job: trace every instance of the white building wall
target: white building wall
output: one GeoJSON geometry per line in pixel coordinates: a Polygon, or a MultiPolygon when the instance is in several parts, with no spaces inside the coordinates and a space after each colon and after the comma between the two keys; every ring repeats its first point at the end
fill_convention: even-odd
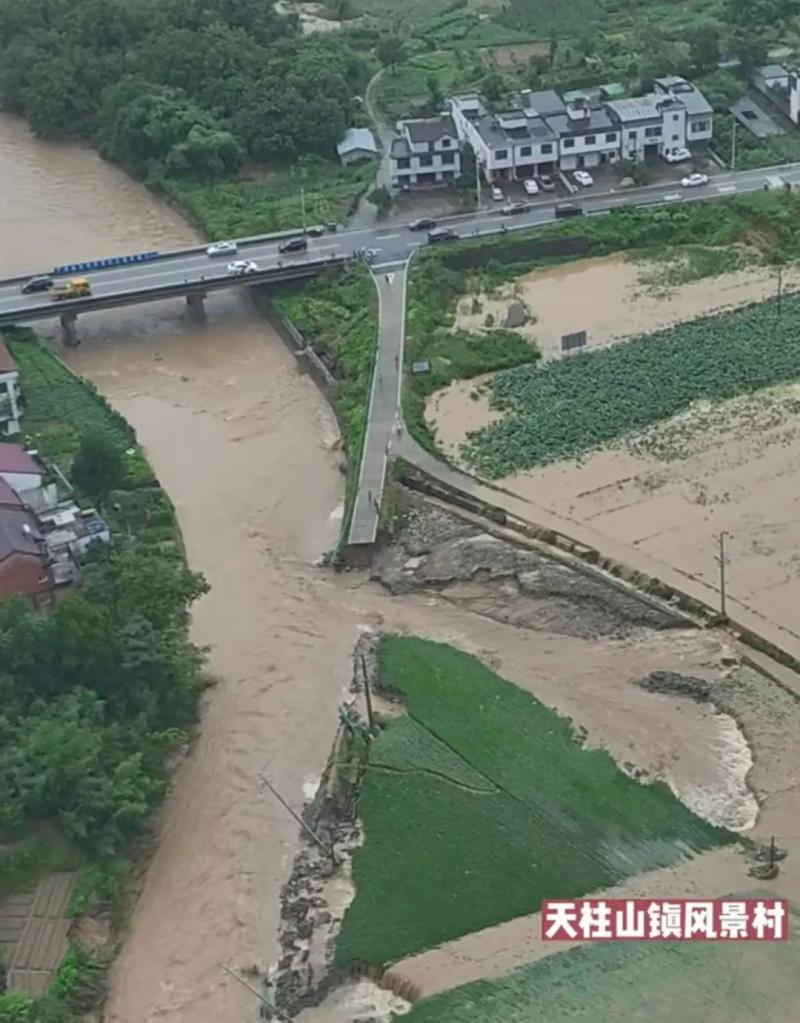
{"type": "Polygon", "coordinates": [[[7,373],[0,373],[0,429],[7,434],[17,433],[20,429],[19,422],[19,411],[18,372],[15,370],[7,373]]]}
{"type": "Polygon", "coordinates": [[[789,77],[789,89],[790,117],[796,124],[800,124],[800,78],[797,72],[792,72],[789,77]]]}
{"type": "Polygon", "coordinates": [[[686,132],[686,143],[690,148],[693,143],[706,142],[711,140],[713,135],[713,114],[706,115],[695,115],[687,119],[686,132]],[[706,127],[699,127],[704,124],[706,127]]]}
{"type": "Polygon", "coordinates": [[[680,148],[685,148],[687,144],[686,113],[684,108],[672,109],[662,111],[662,137],[659,152],[680,148]]]}
{"type": "Polygon", "coordinates": [[[0,475],[10,487],[20,494],[26,490],[34,489],[41,486],[42,478],[41,474],[23,473],[17,473],[2,471],[0,475]]]}

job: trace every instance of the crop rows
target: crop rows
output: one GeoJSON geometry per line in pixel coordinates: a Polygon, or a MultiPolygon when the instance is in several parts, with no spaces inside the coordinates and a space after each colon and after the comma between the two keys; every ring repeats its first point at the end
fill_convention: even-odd
{"type": "Polygon", "coordinates": [[[357,895],[345,918],[337,947],[337,962],[344,967],[359,961],[380,964],[537,909],[542,898],[579,896],[649,869],[672,864],[691,851],[730,841],[733,836],[702,821],[683,806],[663,784],[642,785],[622,773],[605,751],[583,749],[575,740],[569,722],[468,655],[447,646],[409,637],[390,636],[383,639],[380,651],[381,683],[404,697],[412,724],[390,721],[372,745],[358,807],[366,838],[353,859],[357,895]]]}
{"type": "Polygon", "coordinates": [[[464,454],[471,467],[491,479],[559,460],[579,457],[683,411],[698,400],[722,401],[800,377],[800,297],[789,297],[779,306],[776,300],[679,325],[616,346],[541,366],[528,366],[497,374],[490,386],[491,407],[506,411],[508,415],[469,436],[464,454]]]}

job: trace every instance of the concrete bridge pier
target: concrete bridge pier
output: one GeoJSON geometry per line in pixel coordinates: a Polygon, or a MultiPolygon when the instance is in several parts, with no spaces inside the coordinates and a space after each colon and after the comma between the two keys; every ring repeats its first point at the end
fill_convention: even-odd
{"type": "Polygon", "coordinates": [[[197,324],[203,324],[207,322],[207,317],[204,303],[206,296],[205,292],[194,291],[190,292],[186,295],[186,302],[190,319],[197,324]]]}
{"type": "Polygon", "coordinates": [[[80,343],[80,339],[77,332],[77,312],[65,312],[60,315],[60,321],[62,333],[62,342],[65,347],[77,347],[80,343]]]}

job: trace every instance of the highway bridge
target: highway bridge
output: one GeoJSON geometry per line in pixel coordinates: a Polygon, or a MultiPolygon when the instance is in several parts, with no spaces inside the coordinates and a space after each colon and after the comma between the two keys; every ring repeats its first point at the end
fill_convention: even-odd
{"type": "MultiPolygon", "coordinates": [[[[366,248],[374,250],[373,269],[389,268],[405,263],[416,248],[426,243],[426,232],[414,232],[406,225],[337,232],[309,238],[306,252],[280,254],[278,245],[293,233],[239,240],[237,255],[208,256],[205,245],[152,256],[146,260],[73,271],[75,276],[88,276],[92,287],[91,296],[54,302],[46,292],[24,295],[20,286],[35,273],[52,273],[54,268],[32,267],[18,277],[0,281],[0,326],[60,317],[66,343],[77,343],[76,318],[81,313],[184,295],[195,318],[203,317],[203,298],[211,290],[285,281],[316,275],[327,267],[340,266],[366,248]],[[257,262],[258,272],[245,277],[228,274],[227,264],[238,258],[257,262]]],[[[800,163],[779,167],[717,174],[704,186],[688,189],[662,183],[640,188],[599,192],[592,188],[575,197],[589,216],[621,207],[652,206],[715,198],[763,189],[767,177],[779,173],[786,181],[800,182],[800,163]]],[[[512,217],[502,216],[497,206],[438,220],[464,238],[494,234],[502,230],[519,230],[553,221],[558,198],[547,196],[530,202],[525,213],[512,217]]]]}

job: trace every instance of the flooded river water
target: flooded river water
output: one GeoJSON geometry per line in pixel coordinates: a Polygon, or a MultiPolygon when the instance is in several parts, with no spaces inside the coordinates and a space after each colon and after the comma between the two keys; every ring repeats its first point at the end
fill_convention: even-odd
{"type": "MultiPolygon", "coordinates": [[[[647,760],[650,737],[671,730],[716,758],[712,745],[719,728],[697,709],[620,691],[619,680],[639,673],[643,657],[635,644],[619,646],[601,663],[597,641],[561,639],[495,622],[432,595],[392,598],[362,576],[331,574],[312,565],[337,537],[343,492],[335,420],[312,382],[297,374],[290,355],[242,295],[231,292],[208,300],[209,324],[202,328],[189,324],[181,301],[159,303],[80,318],[81,349],[65,353],[72,367],[89,377],[133,425],[177,510],[191,566],[205,574],[212,588],[194,609],[193,639],[209,649],[209,668],[218,681],[208,694],[199,737],[177,776],[157,829],[155,848],[115,966],[105,1018],[113,1023],[233,1023],[257,1018],[257,1002],[221,968],[265,967],[276,958],[280,892],[296,846],[297,826],[257,781],[263,771],[291,803],[299,805],[324,766],[350,670],[350,653],[360,630],[384,626],[431,636],[477,653],[592,731],[592,737],[635,763],[647,760]],[[586,692],[564,685],[564,679],[586,676],[586,692]],[[624,703],[628,717],[610,712],[624,703]]],[[[190,243],[197,237],[175,213],[86,148],[37,143],[19,122],[0,115],[0,274],[45,270],[56,263],[190,243]]],[[[694,670],[716,653],[688,647],[684,657],[694,670]]]]}

